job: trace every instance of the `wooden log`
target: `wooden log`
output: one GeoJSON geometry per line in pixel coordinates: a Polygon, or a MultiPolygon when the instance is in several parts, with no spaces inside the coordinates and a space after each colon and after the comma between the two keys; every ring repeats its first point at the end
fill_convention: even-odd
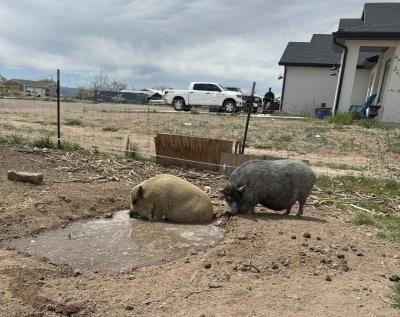
{"type": "Polygon", "coordinates": [[[43,173],[36,173],[22,172],[18,172],[13,170],[9,170],[8,173],[8,180],[13,181],[22,182],[26,182],[38,185],[43,183],[43,173]]]}

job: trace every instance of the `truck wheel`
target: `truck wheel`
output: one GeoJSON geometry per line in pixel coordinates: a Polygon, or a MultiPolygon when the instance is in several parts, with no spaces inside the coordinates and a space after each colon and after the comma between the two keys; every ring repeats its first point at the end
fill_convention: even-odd
{"type": "Polygon", "coordinates": [[[228,100],[224,102],[224,111],[227,113],[232,113],[234,112],[236,107],[236,103],[235,102],[231,100],[228,100]]]}
{"type": "Polygon", "coordinates": [[[174,110],[178,111],[182,111],[183,110],[185,106],[185,102],[184,99],[180,98],[176,98],[178,99],[174,99],[172,103],[174,110]]]}

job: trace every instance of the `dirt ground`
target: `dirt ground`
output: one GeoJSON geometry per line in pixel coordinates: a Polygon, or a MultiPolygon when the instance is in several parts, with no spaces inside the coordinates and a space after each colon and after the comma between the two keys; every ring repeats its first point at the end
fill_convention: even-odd
{"type": "MultiPolygon", "coordinates": [[[[388,277],[399,273],[400,261],[400,248],[391,242],[377,238],[375,228],[351,224],[349,215],[329,204],[315,204],[310,201],[303,217],[285,216],[265,211],[255,216],[243,216],[219,219],[215,222],[225,229],[225,238],[215,247],[202,251],[192,250],[186,257],[154,266],[137,268],[128,273],[106,272],[82,272],[78,275],[69,265],[57,265],[44,258],[38,258],[2,247],[0,249],[0,316],[206,316],[399,316],[399,311],[392,307],[393,284],[388,277]]],[[[107,213],[129,208],[128,195],[131,185],[164,171],[183,177],[200,186],[211,186],[215,212],[222,211],[223,203],[218,197],[217,190],[225,181],[225,176],[182,169],[167,169],[148,162],[137,162],[115,157],[71,155],[64,152],[33,152],[29,148],[0,146],[0,245],[7,240],[63,226],[75,219],[101,217],[107,213]],[[45,183],[39,186],[8,181],[6,175],[8,169],[45,172],[45,183]]]]}

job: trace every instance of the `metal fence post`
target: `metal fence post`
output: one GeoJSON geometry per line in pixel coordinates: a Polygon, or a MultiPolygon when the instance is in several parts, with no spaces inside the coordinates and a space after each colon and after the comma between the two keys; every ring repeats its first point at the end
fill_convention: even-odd
{"type": "Polygon", "coordinates": [[[60,119],[60,71],[61,70],[57,69],[57,109],[57,145],[60,150],[61,147],[61,138],[60,119]]]}
{"type": "Polygon", "coordinates": [[[249,106],[247,110],[247,118],[244,135],[242,147],[241,152],[241,154],[244,154],[244,152],[247,136],[249,123],[251,111],[253,106],[254,94],[256,82],[253,82],[252,90],[249,102],[249,106]]]}

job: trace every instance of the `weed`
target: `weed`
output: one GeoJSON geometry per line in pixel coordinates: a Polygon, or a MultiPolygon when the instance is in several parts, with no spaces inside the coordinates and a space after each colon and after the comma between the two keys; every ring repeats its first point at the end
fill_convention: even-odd
{"type": "Polygon", "coordinates": [[[344,113],[338,113],[334,116],[328,118],[328,122],[332,124],[341,125],[350,125],[355,121],[357,120],[357,113],[355,112],[348,112],[344,113]]]}
{"type": "Polygon", "coordinates": [[[104,130],[102,131],[113,132],[117,132],[119,129],[115,127],[106,127],[102,129],[104,130]]]}
{"type": "Polygon", "coordinates": [[[64,121],[64,125],[71,126],[78,126],[82,125],[82,121],[78,119],[68,119],[64,121]]]}
{"type": "Polygon", "coordinates": [[[79,144],[72,142],[67,141],[63,141],[62,140],[60,149],[66,151],[71,152],[76,151],[80,151],[84,150],[79,144]]]}
{"type": "Polygon", "coordinates": [[[48,137],[44,137],[33,141],[31,145],[35,147],[41,148],[54,149],[56,148],[56,144],[48,137]]]}
{"type": "Polygon", "coordinates": [[[13,135],[1,136],[0,137],[0,144],[8,144],[21,145],[26,143],[26,140],[21,136],[17,134],[11,134],[13,135]]]}
{"type": "Polygon", "coordinates": [[[190,113],[193,114],[199,114],[201,113],[197,110],[191,110],[190,113]]]}
{"type": "Polygon", "coordinates": [[[140,150],[137,144],[135,143],[131,143],[128,148],[126,152],[126,156],[132,158],[136,160],[141,160],[142,158],[140,154],[140,150]]]}

